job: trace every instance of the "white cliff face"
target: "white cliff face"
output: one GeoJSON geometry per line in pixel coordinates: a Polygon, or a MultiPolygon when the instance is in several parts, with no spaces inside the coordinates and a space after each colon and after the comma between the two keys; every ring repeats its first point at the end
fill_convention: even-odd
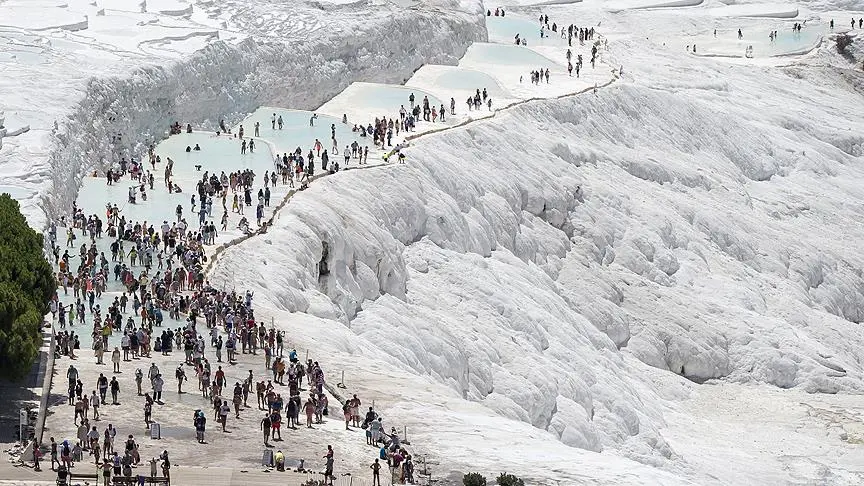
{"type": "MultiPolygon", "coordinates": [[[[231,285],[254,283],[255,296],[275,311],[304,312],[323,318],[325,325],[302,328],[301,339],[330,341],[335,350],[349,354],[352,367],[378,376],[383,365],[365,364],[384,359],[399,385],[381,379],[375,387],[400,419],[410,420],[408,410],[421,416],[437,401],[417,404],[413,388],[404,389],[403,375],[414,376],[419,396],[428,382],[451,389],[440,401],[460,431],[468,433],[454,396],[476,402],[499,428],[516,421],[550,433],[548,438],[576,448],[615,453],[666,469],[689,469],[664,437],[669,411],[697,390],[691,383],[738,383],[826,393],[861,392],[864,386],[859,348],[864,339],[856,313],[863,303],[862,259],[851,242],[861,240],[860,227],[848,224],[860,211],[862,173],[853,140],[835,132],[837,112],[858,96],[816,61],[789,68],[757,70],[699,61],[697,69],[663,52],[656,53],[665,70],[642,64],[622,44],[629,77],[595,95],[529,103],[468,127],[422,138],[407,149],[407,165],[344,173],[322,180],[290,202],[263,242],[254,238],[227,252],[214,268],[213,280],[231,285]],[[328,244],[330,275],[318,279],[322,242],[328,244]],[[664,77],[667,71],[676,74],[674,87],[664,77]]],[[[475,432],[489,440],[462,465],[518,461],[493,446],[499,432],[481,428],[475,432]]],[[[458,457],[460,444],[448,443],[452,436],[431,431],[422,438],[443,457],[458,457]]],[[[860,131],[864,117],[846,112],[842,119],[860,131]]],[[[758,481],[759,468],[746,478],[758,481]]]]}

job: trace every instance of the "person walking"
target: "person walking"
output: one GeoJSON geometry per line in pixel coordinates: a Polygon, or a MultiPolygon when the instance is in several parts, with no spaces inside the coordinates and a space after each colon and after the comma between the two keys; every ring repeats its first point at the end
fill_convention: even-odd
{"type": "Polygon", "coordinates": [[[55,462],[58,466],[62,465],[58,459],[58,447],[55,441],[54,437],[50,437],[50,447],[51,467],[52,471],[55,470],[55,462]]]}
{"type": "Polygon", "coordinates": [[[349,426],[351,419],[350,399],[346,401],[342,408],[344,418],[345,426],[345,430],[350,430],[349,426]]]}
{"type": "Polygon", "coordinates": [[[100,417],[99,412],[100,400],[94,389],[89,399],[90,403],[90,406],[93,410],[93,417],[94,421],[98,421],[100,417]]]}
{"type": "Polygon", "coordinates": [[[219,420],[222,426],[223,433],[226,432],[227,417],[230,412],[231,408],[227,400],[223,400],[219,408],[219,420]]]}
{"type": "Polygon", "coordinates": [[[182,394],[182,388],[183,382],[187,380],[185,372],[182,365],[179,365],[175,373],[176,378],[178,382],[178,394],[182,394]]]}
{"type": "Polygon", "coordinates": [[[140,368],[137,368],[135,374],[135,379],[137,387],[137,395],[140,396],[142,395],[142,389],[143,373],[140,368]]]}
{"type": "Polygon", "coordinates": [[[112,377],[110,384],[110,388],[112,399],[112,405],[119,405],[118,398],[119,393],[120,389],[119,383],[116,378],[117,377],[112,377]]]}
{"type": "Polygon", "coordinates": [[[313,416],[316,408],[315,404],[310,397],[306,402],[304,406],[304,410],[306,415],[307,421],[307,428],[313,428],[312,424],[313,420],[313,416]]]}
{"type": "Polygon", "coordinates": [[[194,424],[196,431],[196,437],[199,444],[205,443],[206,417],[202,410],[197,410],[194,419],[194,424]]]}
{"type": "Polygon", "coordinates": [[[274,441],[282,441],[281,434],[281,414],[277,411],[273,411],[270,415],[271,426],[272,430],[271,434],[274,441]]]}
{"type": "Polygon", "coordinates": [[[328,484],[332,486],[334,477],[333,473],[334,457],[334,452],[331,445],[327,445],[327,453],[323,456],[326,460],[325,465],[325,484],[328,484]]]}
{"type": "MultiPolygon", "coordinates": [[[[159,369],[156,365],[155,363],[151,363],[151,365],[149,369],[148,370],[148,375],[147,373],[148,378],[151,382],[151,386],[156,376],[160,373],[159,369]]],[[[179,332],[178,335],[179,337],[179,332]]]]}
{"type": "Polygon", "coordinates": [[[113,373],[120,373],[120,365],[121,355],[119,347],[115,347],[112,353],[113,373]]]}
{"type": "Polygon", "coordinates": [[[234,408],[235,414],[235,418],[238,419],[240,418],[240,408],[242,404],[242,387],[238,381],[235,385],[232,401],[234,408]]]}
{"type": "Polygon", "coordinates": [[[42,452],[40,448],[41,446],[38,441],[34,441],[33,447],[33,451],[34,471],[41,472],[40,461],[42,456],[42,452]]]}
{"type": "Polygon", "coordinates": [[[262,431],[263,429],[264,443],[265,447],[269,447],[269,441],[272,424],[269,413],[268,415],[265,415],[260,424],[262,431]]]}
{"type": "Polygon", "coordinates": [[[288,426],[294,430],[298,424],[297,418],[299,414],[299,396],[290,398],[286,407],[286,411],[288,422],[288,426]]]}
{"type": "Polygon", "coordinates": [[[152,403],[153,403],[148,394],[145,394],[145,399],[143,411],[144,411],[144,416],[145,426],[149,427],[152,417],[152,403]]]}

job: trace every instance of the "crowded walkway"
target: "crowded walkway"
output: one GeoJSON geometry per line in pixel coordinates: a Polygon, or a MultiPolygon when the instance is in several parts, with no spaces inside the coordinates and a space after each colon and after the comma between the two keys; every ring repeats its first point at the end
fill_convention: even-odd
{"type": "MultiPolygon", "coordinates": [[[[454,96],[435,102],[411,92],[393,112],[369,113],[366,121],[309,112],[262,108],[235,127],[221,121],[216,130],[196,130],[191,124],[173,120],[167,127],[169,138],[151,146],[143,160],[121,156],[105,172],[96,171],[88,178],[69,216],[51,224],[48,234],[59,288],[49,307],[57,341],[57,369],[43,447],[52,471],[97,470],[101,477],[169,476],[174,465],[242,468],[261,464],[278,470],[322,472],[329,481],[346,472],[365,470],[379,482],[382,475],[397,483],[414,483],[415,460],[393,424],[387,423],[370,404],[372,399],[351,394],[342,404],[330,391],[325,356],[316,356],[315,349],[299,353],[295,345],[302,337],[288,335],[256,309],[253,292],[211,284],[206,273],[207,263],[219,248],[243,237],[267,231],[267,221],[281,201],[305,187],[321,173],[334,174],[347,169],[405,161],[406,136],[456,123],[476,112],[488,116],[498,107],[484,86],[474,86],[468,99],[454,96]]],[[[530,72],[532,84],[554,84],[563,71],[564,59],[550,78],[549,66],[530,72]]],[[[592,40],[595,32],[569,26],[570,42],[592,40]]],[[[562,47],[562,57],[581,68],[583,63],[562,47]]]]}

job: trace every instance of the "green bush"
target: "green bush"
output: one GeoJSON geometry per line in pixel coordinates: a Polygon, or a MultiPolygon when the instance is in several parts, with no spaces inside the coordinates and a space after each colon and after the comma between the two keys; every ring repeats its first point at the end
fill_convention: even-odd
{"type": "Polygon", "coordinates": [[[486,478],[478,473],[469,473],[464,475],[463,480],[463,486],[486,486],[486,478]]]}
{"type": "Polygon", "coordinates": [[[497,477],[496,483],[500,486],[524,486],[524,481],[514,475],[506,473],[502,473],[497,477]]]}
{"type": "Polygon", "coordinates": [[[28,372],[37,354],[42,341],[40,329],[48,304],[56,289],[52,268],[43,255],[43,240],[41,235],[28,226],[17,202],[8,194],[1,194],[0,199],[0,376],[13,379],[20,378],[28,372]]]}

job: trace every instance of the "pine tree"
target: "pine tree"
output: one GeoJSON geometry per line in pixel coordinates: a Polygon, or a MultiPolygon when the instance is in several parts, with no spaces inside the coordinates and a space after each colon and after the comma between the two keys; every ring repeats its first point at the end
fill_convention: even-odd
{"type": "Polygon", "coordinates": [[[8,194],[1,194],[0,199],[0,376],[15,379],[27,373],[37,355],[42,340],[40,328],[49,301],[56,289],[52,268],[43,255],[43,240],[41,235],[28,226],[17,202],[8,194]]]}
{"type": "Polygon", "coordinates": [[[486,486],[486,478],[480,474],[475,472],[476,473],[468,473],[463,476],[463,486],[486,486]]]}
{"type": "Polygon", "coordinates": [[[516,476],[511,474],[505,473],[501,473],[496,481],[499,486],[524,486],[524,481],[516,476]]]}

